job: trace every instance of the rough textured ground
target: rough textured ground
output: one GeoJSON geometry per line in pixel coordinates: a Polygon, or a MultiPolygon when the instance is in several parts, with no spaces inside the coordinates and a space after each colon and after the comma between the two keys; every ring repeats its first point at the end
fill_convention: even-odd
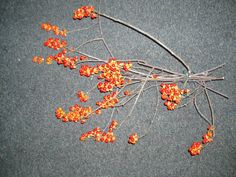
{"type": "MultiPolygon", "coordinates": [[[[236,46],[236,2],[232,0],[212,0],[208,1],[198,0],[185,1],[165,0],[138,0],[120,1],[110,0],[102,1],[101,11],[130,23],[157,37],[187,61],[194,72],[202,71],[222,63],[226,63],[225,69],[219,71],[217,75],[226,76],[224,81],[211,83],[211,87],[228,95],[230,99],[226,100],[211,93],[216,116],[217,134],[214,142],[204,149],[201,156],[191,157],[186,151],[192,142],[200,139],[207,126],[196,112],[193,106],[172,112],[168,112],[161,106],[156,119],[150,129],[150,134],[140,141],[136,146],[127,145],[127,135],[134,131],[141,132],[148,128],[150,119],[154,110],[155,92],[151,92],[144,97],[143,102],[138,104],[133,119],[116,132],[118,139],[114,145],[99,144],[89,141],[83,143],[78,140],[81,133],[97,125],[104,127],[109,118],[109,112],[97,118],[92,118],[84,127],[79,124],[63,124],[55,118],[54,111],[57,106],[67,107],[76,102],[74,92],[78,89],[91,88],[96,80],[87,80],[78,76],[77,71],[70,71],[54,64],[50,66],[33,64],[31,60],[32,56],[41,54],[45,56],[52,51],[42,47],[43,39],[53,35],[40,30],[40,24],[47,21],[69,29],[82,28],[94,23],[89,20],[73,22],[71,18],[73,10],[82,5],[93,4],[97,6],[97,2],[62,0],[39,1],[34,0],[0,1],[0,84],[0,177],[21,176],[46,176],[50,177],[69,176],[177,176],[213,176],[217,177],[230,176],[236,176],[236,126],[235,122],[236,110],[235,104],[236,96],[236,60],[235,56],[236,46]],[[64,100],[68,100],[67,105],[62,105],[64,100]]],[[[158,46],[147,39],[131,30],[102,18],[102,25],[105,37],[116,57],[121,59],[134,58],[142,58],[153,64],[182,72],[183,68],[158,46]]],[[[70,37],[71,44],[78,44],[94,37],[98,32],[97,28],[85,32],[81,32],[70,37]]],[[[82,51],[107,59],[108,55],[98,42],[97,44],[84,47],[82,51]]],[[[204,99],[198,99],[202,108],[206,107],[204,99]]],[[[116,115],[118,121],[123,119],[124,114],[116,115]]],[[[97,100],[96,95],[92,99],[97,100]]]]}

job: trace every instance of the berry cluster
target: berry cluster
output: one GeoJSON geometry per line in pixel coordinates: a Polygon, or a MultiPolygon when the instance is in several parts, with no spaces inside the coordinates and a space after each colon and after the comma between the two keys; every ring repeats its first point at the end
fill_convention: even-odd
{"type": "Polygon", "coordinates": [[[214,128],[213,124],[212,126],[211,124],[207,129],[207,133],[206,133],[201,137],[203,138],[202,142],[194,142],[190,148],[188,150],[189,152],[192,156],[199,155],[203,146],[203,144],[210,143],[208,142],[213,142],[214,128]]]}
{"type": "Polygon", "coordinates": [[[32,58],[32,62],[40,64],[44,62],[44,58],[43,58],[40,56],[35,56],[32,58]]]}
{"type": "Polygon", "coordinates": [[[116,120],[113,120],[109,126],[109,128],[108,132],[104,132],[98,127],[97,127],[92,130],[85,133],[80,136],[80,140],[83,141],[87,139],[88,138],[93,138],[95,141],[100,142],[109,143],[113,143],[116,139],[115,134],[114,136],[113,130],[116,129],[116,128],[118,124],[116,120]]]}
{"type": "Polygon", "coordinates": [[[194,142],[188,150],[189,152],[192,156],[199,155],[201,151],[202,147],[203,147],[201,142],[194,142]]]}
{"type": "Polygon", "coordinates": [[[121,68],[123,67],[124,70],[128,70],[131,66],[131,64],[126,63],[118,62],[114,59],[110,59],[107,64],[98,65],[99,70],[101,73],[98,77],[99,79],[103,79],[106,81],[104,82],[99,82],[97,86],[100,91],[101,92],[105,92],[112,91],[114,86],[119,87],[125,83],[125,81],[122,75],[121,74],[121,68]]]}
{"type": "Polygon", "coordinates": [[[133,65],[132,64],[129,60],[127,63],[124,63],[120,62],[120,66],[123,66],[124,71],[127,71],[132,68],[133,65]]]}
{"type": "Polygon", "coordinates": [[[137,133],[133,133],[133,134],[129,136],[128,142],[129,144],[133,144],[133,145],[137,143],[139,137],[138,137],[137,133]]]}
{"type": "Polygon", "coordinates": [[[60,30],[58,26],[50,24],[51,23],[42,23],[41,28],[46,31],[49,32],[49,31],[53,31],[55,35],[60,35],[64,37],[66,37],[67,33],[67,30],[63,29],[64,30],[60,30]]]}
{"type": "Polygon", "coordinates": [[[57,118],[62,120],[64,122],[76,122],[81,121],[82,124],[86,122],[85,121],[89,118],[89,116],[92,112],[92,108],[90,107],[82,107],[77,104],[76,104],[68,109],[71,110],[67,113],[61,108],[60,107],[56,109],[55,113],[57,118]]]}
{"type": "Polygon", "coordinates": [[[78,19],[80,20],[84,18],[91,17],[91,19],[95,19],[97,16],[94,12],[94,7],[92,6],[82,6],[76,10],[74,10],[74,14],[73,18],[74,20],[78,19]]]}
{"type": "Polygon", "coordinates": [[[64,48],[62,51],[55,55],[54,54],[54,59],[57,63],[59,65],[63,64],[65,68],[66,67],[69,67],[71,70],[76,68],[77,62],[78,62],[78,58],[77,56],[69,57],[66,56],[67,51],[64,48]]]}
{"type": "Polygon", "coordinates": [[[87,94],[86,94],[82,91],[78,91],[77,95],[81,102],[86,102],[88,99],[89,98],[87,94]]]}
{"type": "Polygon", "coordinates": [[[109,130],[112,131],[117,128],[118,124],[119,123],[115,120],[112,120],[110,125],[109,126],[109,130]]]}
{"type": "Polygon", "coordinates": [[[87,65],[82,65],[79,71],[81,76],[85,76],[88,77],[94,74],[98,74],[99,73],[98,79],[102,79],[106,80],[103,82],[99,82],[97,86],[101,93],[102,92],[107,92],[112,91],[114,87],[121,87],[125,82],[125,80],[121,73],[122,69],[125,71],[127,71],[132,67],[132,63],[130,62],[124,63],[126,62],[119,62],[115,60],[117,59],[108,59],[110,60],[106,63],[101,65],[99,63],[97,66],[91,67],[87,65]]]}
{"type": "Polygon", "coordinates": [[[119,100],[117,97],[118,92],[117,94],[117,92],[113,92],[110,94],[106,95],[103,97],[103,101],[99,102],[101,101],[96,102],[96,105],[100,107],[98,108],[104,109],[113,108],[115,105],[116,104],[120,101],[119,100]]]}
{"type": "Polygon", "coordinates": [[[97,87],[100,91],[101,92],[103,93],[108,92],[113,90],[113,85],[112,84],[108,82],[104,82],[103,84],[103,82],[99,82],[97,86],[97,87]]]}
{"type": "Polygon", "coordinates": [[[161,86],[160,93],[161,91],[162,97],[160,97],[164,100],[167,100],[164,103],[164,104],[167,108],[169,110],[174,110],[181,101],[181,98],[183,94],[187,94],[191,91],[188,89],[183,89],[185,90],[179,89],[179,88],[176,84],[172,83],[174,84],[167,84],[163,83],[159,86],[161,86]]]}
{"type": "Polygon", "coordinates": [[[63,40],[61,40],[61,42],[59,38],[49,38],[44,42],[44,46],[51,48],[55,50],[58,50],[67,46],[67,42],[63,40]]]}
{"type": "Polygon", "coordinates": [[[46,59],[46,64],[49,64],[47,65],[52,64],[53,59],[54,61],[54,56],[50,55],[51,56],[47,56],[46,59]]]}
{"type": "Polygon", "coordinates": [[[98,72],[98,71],[97,67],[91,67],[86,64],[87,65],[81,65],[81,67],[79,71],[80,75],[83,76],[89,77],[94,74],[97,74],[98,72]]]}
{"type": "Polygon", "coordinates": [[[209,142],[213,142],[214,128],[215,127],[211,125],[207,128],[207,132],[203,135],[202,139],[203,137],[202,143],[205,144],[209,142]]]}
{"type": "MultiPolygon", "coordinates": [[[[46,57],[46,64],[52,64],[53,61],[56,61],[58,65],[59,65],[63,64],[65,68],[66,67],[69,67],[71,70],[76,68],[77,63],[78,61],[78,57],[76,56],[71,57],[67,57],[66,54],[67,53],[66,49],[63,49],[62,51],[57,54],[53,56],[51,55],[46,57]]],[[[38,62],[36,63],[40,64],[44,62],[44,59],[40,56],[41,57],[36,56],[32,58],[32,62],[38,62]]]]}

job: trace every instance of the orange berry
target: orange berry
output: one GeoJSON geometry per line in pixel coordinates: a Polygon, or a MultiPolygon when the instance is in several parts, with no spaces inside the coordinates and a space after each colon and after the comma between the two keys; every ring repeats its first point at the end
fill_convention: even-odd
{"type": "Polygon", "coordinates": [[[40,57],[38,57],[37,63],[40,64],[44,62],[44,58],[40,57]]]}
{"type": "Polygon", "coordinates": [[[127,89],[124,93],[124,95],[127,95],[125,96],[130,95],[129,89],[128,91],[127,89]]]}
{"type": "Polygon", "coordinates": [[[97,16],[97,14],[93,13],[91,15],[91,19],[95,19],[97,16]]]}
{"type": "Polygon", "coordinates": [[[99,109],[94,112],[98,115],[100,115],[102,113],[101,109],[99,109]]]}
{"type": "Polygon", "coordinates": [[[87,59],[87,57],[82,55],[80,57],[81,62],[82,61],[83,61],[87,59]]]}
{"type": "Polygon", "coordinates": [[[137,133],[133,133],[135,134],[130,135],[128,141],[129,144],[133,144],[133,145],[137,143],[138,139],[138,137],[137,133]]]}
{"type": "Polygon", "coordinates": [[[84,120],[83,118],[80,122],[81,124],[85,124],[86,122],[85,118],[84,120]]]}
{"type": "Polygon", "coordinates": [[[38,59],[37,55],[36,57],[35,55],[32,59],[32,62],[36,63],[38,59]]]}
{"type": "Polygon", "coordinates": [[[158,77],[158,75],[157,74],[153,74],[152,77],[153,79],[157,79],[158,77]]]}

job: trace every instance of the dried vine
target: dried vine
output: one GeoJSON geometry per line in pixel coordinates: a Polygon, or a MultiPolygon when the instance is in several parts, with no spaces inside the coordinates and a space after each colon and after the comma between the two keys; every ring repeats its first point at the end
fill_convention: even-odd
{"type": "MultiPolygon", "coordinates": [[[[226,95],[207,86],[207,83],[213,81],[219,81],[224,79],[224,77],[217,77],[213,75],[215,71],[225,66],[225,63],[202,72],[197,73],[193,73],[188,64],[178,55],[158,39],[146,32],[128,23],[100,12],[100,4],[96,12],[93,6],[83,6],[75,10],[73,20],[81,20],[88,17],[92,19],[97,19],[97,23],[82,29],[76,29],[69,31],[62,29],[55,25],[44,23],[41,25],[42,29],[48,32],[52,31],[54,34],[63,38],[76,32],[90,29],[98,26],[99,30],[100,36],[85,42],[76,47],[68,45],[67,41],[57,38],[49,38],[44,42],[44,46],[60,51],[58,54],[52,55],[46,57],[46,64],[52,64],[53,61],[60,65],[64,65],[64,67],[68,67],[72,70],[80,66],[79,72],[81,76],[88,77],[95,75],[99,81],[95,86],[86,92],[80,90],[76,93],[81,103],[89,101],[89,94],[97,88],[104,95],[103,100],[96,102],[95,107],[87,107],[76,104],[70,107],[68,113],[60,107],[56,109],[56,117],[64,122],[79,122],[83,125],[92,116],[101,114],[104,109],[112,109],[110,120],[103,130],[97,127],[81,135],[80,140],[82,141],[91,138],[98,142],[112,143],[117,139],[113,131],[118,129],[126,122],[132,120],[132,114],[142,93],[146,92],[153,88],[157,89],[157,97],[155,113],[151,120],[151,124],[156,117],[160,100],[159,91],[161,94],[161,99],[164,100],[164,106],[169,110],[179,109],[193,103],[198,113],[205,121],[208,125],[207,131],[203,136],[203,140],[198,142],[194,142],[190,148],[188,149],[191,155],[199,155],[205,144],[212,142],[215,135],[215,115],[211,99],[208,93],[209,91],[225,98],[229,98],[226,95]],[[141,60],[132,59],[126,60],[122,60],[116,59],[111,50],[104,37],[100,18],[105,18],[114,22],[127,27],[149,39],[164,49],[177,61],[186,69],[186,74],[180,73],[158,66],[148,64],[145,59],[141,60]],[[99,58],[83,52],[80,49],[86,45],[90,44],[101,40],[111,57],[107,60],[99,58]],[[132,106],[126,117],[119,123],[113,119],[114,114],[120,107],[124,107],[133,100],[134,101],[132,106]],[[206,98],[211,115],[210,117],[205,116],[200,110],[197,103],[197,98],[200,94],[204,94],[206,98]],[[195,87],[192,92],[187,87],[189,83],[193,83],[195,87]],[[178,83],[183,83],[185,89],[179,88],[178,83]],[[152,86],[146,86],[150,82],[152,86]]],[[[131,144],[136,144],[140,138],[146,137],[148,130],[143,136],[135,132],[130,135],[127,142],[131,144]]],[[[44,58],[40,56],[34,56],[32,61],[39,64],[44,63],[44,58]]]]}

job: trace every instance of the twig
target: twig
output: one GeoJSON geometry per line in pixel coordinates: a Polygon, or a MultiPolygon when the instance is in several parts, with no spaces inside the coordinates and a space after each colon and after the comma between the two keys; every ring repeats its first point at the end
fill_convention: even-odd
{"type": "MultiPolygon", "coordinates": [[[[124,101],[126,102],[120,103],[120,104],[115,106],[115,107],[119,107],[124,106],[135,97],[137,96],[139,92],[136,92],[136,90],[138,90],[139,87],[138,86],[135,90],[135,91],[132,91],[134,92],[129,95],[130,97],[126,100],[124,101]]],[[[143,89],[142,93],[143,93],[148,90],[154,87],[153,85],[148,87],[144,89],[143,89]]],[[[126,96],[123,96],[119,97],[119,100],[121,98],[128,97],[126,96]]]]}
{"type": "Polygon", "coordinates": [[[144,66],[151,68],[153,68],[157,70],[172,74],[174,74],[182,76],[185,74],[178,73],[173,71],[170,71],[170,70],[155,66],[150,65],[143,61],[139,61],[138,64],[144,66]]]}
{"type": "Polygon", "coordinates": [[[206,95],[209,107],[211,114],[212,121],[212,125],[214,125],[215,119],[215,117],[213,107],[209,96],[208,92],[206,88],[206,84],[207,83],[203,82],[205,95],[206,95]]]}
{"type": "MultiPolygon", "coordinates": [[[[176,108],[179,109],[185,107],[194,101],[195,97],[201,94],[203,91],[199,92],[198,94],[196,94],[188,101],[186,103],[179,106],[176,108]]],[[[195,88],[195,91],[190,94],[192,94],[196,92],[201,88],[199,86],[196,90],[195,88]]],[[[188,96],[190,96],[189,94],[188,96]]],[[[185,96],[185,98],[186,98],[186,97],[185,96]]]]}
{"type": "MultiPolygon", "coordinates": [[[[229,99],[229,97],[228,96],[224,94],[209,87],[205,87],[206,89],[212,91],[212,92],[217,94],[227,99],[229,99]]],[[[203,87],[205,86],[199,82],[195,82],[198,84],[202,86],[203,87]]]]}
{"type": "Polygon", "coordinates": [[[103,130],[103,133],[105,131],[111,122],[112,119],[115,111],[117,109],[115,108],[111,110],[113,111],[112,112],[109,120],[107,124],[103,130]]]}
{"type": "Polygon", "coordinates": [[[213,68],[207,70],[200,73],[194,74],[193,75],[205,74],[206,73],[212,72],[225,66],[225,63],[222,64],[217,66],[213,68]]]}
{"type": "MultiPolygon", "coordinates": [[[[146,85],[147,80],[150,75],[153,71],[153,68],[147,76],[139,92],[138,96],[137,96],[135,101],[127,117],[127,119],[129,119],[134,109],[141,94],[145,85],[146,85]]],[[[125,119],[121,122],[120,126],[121,128],[121,126],[124,122],[126,119],[125,119]]]]}
{"type": "Polygon", "coordinates": [[[197,111],[202,118],[210,125],[211,125],[211,122],[205,117],[207,116],[204,116],[197,105],[197,103],[196,98],[198,97],[194,97],[194,104],[197,111]]]}
{"type": "MultiPolygon", "coordinates": [[[[98,16],[99,29],[102,39],[104,45],[112,58],[114,58],[114,56],[108,45],[105,40],[102,29],[101,24],[100,16],[98,16]]],[[[101,0],[99,2],[99,14],[100,12],[100,8],[101,0]]]]}
{"type": "Polygon", "coordinates": [[[103,38],[94,38],[96,39],[92,39],[87,41],[83,43],[74,49],[76,50],[87,44],[97,41],[103,40],[103,38]]]}
{"type": "Polygon", "coordinates": [[[89,58],[91,58],[104,63],[107,63],[107,61],[99,58],[97,57],[95,57],[93,56],[80,51],[73,51],[75,52],[82,55],[87,56],[89,58]]]}
{"type": "MultiPolygon", "coordinates": [[[[156,97],[157,99],[156,104],[156,108],[153,116],[151,121],[150,125],[144,134],[145,135],[142,135],[138,138],[140,139],[146,136],[149,132],[152,125],[157,114],[159,103],[160,98],[159,97],[159,89],[156,81],[156,97]]],[[[160,117],[159,116],[157,120],[159,120],[160,117]]]]}

